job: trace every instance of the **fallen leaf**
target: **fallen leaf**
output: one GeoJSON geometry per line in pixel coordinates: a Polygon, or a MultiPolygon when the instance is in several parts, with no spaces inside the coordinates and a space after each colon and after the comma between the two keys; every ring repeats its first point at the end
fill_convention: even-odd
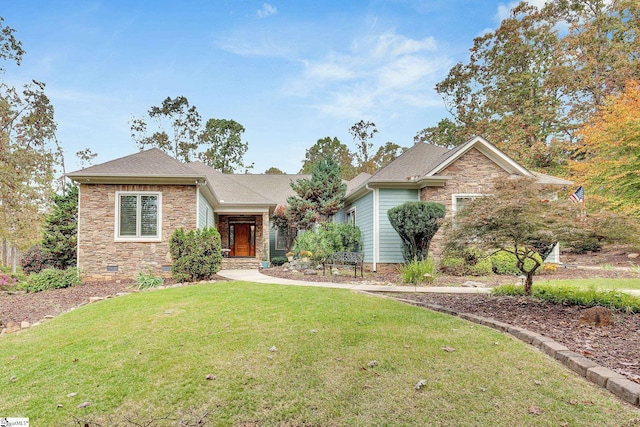
{"type": "Polygon", "coordinates": [[[276,352],[277,350],[276,346],[272,346],[269,350],[271,352],[276,352]]]}
{"type": "Polygon", "coordinates": [[[10,357],[10,360],[16,360],[17,356],[15,355],[14,355],[10,357]]]}
{"type": "Polygon", "coordinates": [[[57,404],[57,408],[61,408],[64,406],[61,404],[57,404]]]}
{"type": "Polygon", "coordinates": [[[367,365],[370,367],[374,367],[378,365],[378,362],[375,360],[371,360],[373,361],[369,361],[367,365]]]}
{"type": "Polygon", "coordinates": [[[535,415],[539,415],[541,414],[541,410],[537,407],[533,405],[531,405],[528,410],[529,413],[535,415]]]}
{"type": "Polygon", "coordinates": [[[317,333],[318,331],[314,329],[313,329],[309,332],[313,333],[317,333]]]}
{"type": "Polygon", "coordinates": [[[538,385],[542,385],[542,381],[538,380],[534,380],[534,384],[538,385]]]}
{"type": "Polygon", "coordinates": [[[15,382],[17,381],[17,377],[15,376],[11,376],[9,380],[11,381],[9,382],[15,382]]]}
{"type": "Polygon", "coordinates": [[[484,387],[480,387],[480,389],[482,392],[486,392],[488,389],[489,388],[484,387]]]}
{"type": "Polygon", "coordinates": [[[415,386],[415,390],[419,390],[426,385],[427,381],[423,379],[419,381],[418,382],[415,386]]]}
{"type": "Polygon", "coordinates": [[[205,378],[207,379],[205,380],[215,380],[217,379],[216,375],[212,374],[207,374],[205,378]]]}
{"type": "Polygon", "coordinates": [[[68,398],[73,397],[77,395],[77,392],[71,392],[73,393],[69,393],[67,396],[68,398]]]}
{"type": "Polygon", "coordinates": [[[88,402],[84,402],[78,405],[77,408],[83,408],[87,407],[91,405],[91,403],[87,401],[88,402]]]}
{"type": "Polygon", "coordinates": [[[448,347],[444,347],[441,349],[447,352],[451,352],[455,351],[455,349],[451,347],[450,347],[446,346],[448,347]]]}
{"type": "Polygon", "coordinates": [[[568,403],[571,405],[577,405],[578,403],[579,402],[575,399],[571,399],[568,403]]]}

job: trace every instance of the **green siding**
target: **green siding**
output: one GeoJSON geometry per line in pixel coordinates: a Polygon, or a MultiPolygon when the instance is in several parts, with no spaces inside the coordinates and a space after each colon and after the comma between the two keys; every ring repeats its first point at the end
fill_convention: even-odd
{"type": "Polygon", "coordinates": [[[404,262],[402,254],[402,240],[390,223],[387,214],[388,210],[401,204],[408,201],[418,201],[419,197],[418,190],[412,189],[379,189],[379,263],[400,263],[404,262]]]}
{"type": "Polygon", "coordinates": [[[199,201],[198,224],[198,228],[202,229],[208,225],[210,226],[214,226],[214,213],[212,208],[203,195],[199,191],[199,201]]]}
{"type": "Polygon", "coordinates": [[[361,230],[362,244],[362,250],[364,253],[364,262],[373,263],[373,193],[369,192],[362,197],[353,202],[351,205],[345,207],[344,212],[345,212],[354,207],[356,208],[356,226],[361,230]]]}

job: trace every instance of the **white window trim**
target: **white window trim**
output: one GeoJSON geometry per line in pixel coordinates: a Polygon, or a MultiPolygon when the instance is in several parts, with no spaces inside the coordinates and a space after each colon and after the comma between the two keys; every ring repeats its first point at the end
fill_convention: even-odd
{"type": "Polygon", "coordinates": [[[346,211],[345,218],[345,222],[349,224],[356,225],[357,216],[356,211],[356,207],[352,207],[346,211]],[[353,219],[350,220],[350,218],[355,218],[355,220],[353,219]]]}
{"type": "Polygon", "coordinates": [[[287,248],[281,245],[278,245],[280,230],[276,229],[274,235],[274,247],[276,251],[283,251],[287,248]]]}
{"type": "Polygon", "coordinates": [[[162,242],[162,193],[153,191],[115,191],[115,209],[114,232],[114,242],[162,242]],[[146,237],[137,236],[127,237],[123,237],[119,235],[120,223],[120,195],[154,195],[158,197],[158,206],[157,225],[158,235],[153,237],[148,236],[146,237]]]}
{"type": "Polygon", "coordinates": [[[486,197],[487,195],[488,194],[474,193],[456,193],[452,194],[452,217],[455,217],[455,215],[458,209],[457,208],[457,199],[460,198],[469,198],[473,199],[481,197],[486,197]]]}

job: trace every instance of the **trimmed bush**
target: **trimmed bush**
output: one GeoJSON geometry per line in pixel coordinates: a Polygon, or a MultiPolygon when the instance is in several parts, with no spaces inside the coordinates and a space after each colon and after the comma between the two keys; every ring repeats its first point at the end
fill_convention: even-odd
{"type": "MultiPolygon", "coordinates": [[[[538,299],[551,302],[555,304],[572,305],[587,307],[602,306],[611,309],[622,311],[628,313],[640,313],[640,298],[626,293],[614,290],[598,290],[594,287],[586,289],[578,287],[566,286],[559,286],[539,285],[532,289],[532,297],[538,299]]],[[[504,285],[492,288],[492,294],[502,296],[524,296],[525,292],[524,287],[520,285],[504,285]]]]}
{"type": "MultiPolygon", "coordinates": [[[[490,259],[492,267],[494,273],[501,275],[518,275],[522,274],[521,270],[517,268],[517,259],[515,255],[505,251],[500,251],[490,256],[490,259]]],[[[534,267],[534,260],[527,259],[525,262],[525,270],[529,271],[534,267]]],[[[542,265],[544,260],[537,254],[533,255],[540,263],[542,265]]],[[[540,269],[535,272],[540,272],[540,269]]]]}
{"type": "Polygon", "coordinates": [[[440,219],[444,218],[446,211],[444,205],[439,203],[419,201],[420,202],[406,202],[387,211],[387,215],[391,224],[402,240],[403,244],[403,257],[406,262],[427,259],[429,246],[432,239],[438,230],[440,225],[440,219]]]}
{"type": "Polygon", "coordinates": [[[24,274],[39,273],[45,269],[53,267],[53,261],[48,254],[43,251],[40,245],[34,245],[22,254],[21,263],[24,274]]]}
{"type": "Polygon", "coordinates": [[[448,250],[443,253],[439,266],[439,271],[445,274],[456,276],[483,276],[493,274],[491,259],[485,253],[478,249],[469,247],[462,250],[448,250]]]}
{"type": "Polygon", "coordinates": [[[81,284],[77,268],[69,268],[65,270],[60,270],[52,268],[47,268],[38,273],[33,273],[29,275],[25,281],[19,287],[27,292],[38,292],[46,290],[64,288],[81,284]]]}
{"type": "Polygon", "coordinates": [[[427,283],[428,284],[432,283],[436,278],[436,268],[433,259],[427,258],[428,259],[417,261],[413,261],[404,265],[401,269],[401,276],[404,283],[418,285],[427,283]],[[429,274],[429,276],[425,278],[425,274],[429,274]]]}
{"type": "Polygon", "coordinates": [[[202,229],[192,230],[185,232],[183,228],[175,230],[169,241],[170,252],[173,262],[171,271],[174,279],[179,282],[190,282],[210,279],[219,271],[222,261],[221,240],[219,232],[215,228],[211,227],[202,229]]]}

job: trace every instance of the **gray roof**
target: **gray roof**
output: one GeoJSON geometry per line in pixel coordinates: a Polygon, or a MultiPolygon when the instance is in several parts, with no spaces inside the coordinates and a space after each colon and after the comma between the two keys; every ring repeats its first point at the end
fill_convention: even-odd
{"type": "Polygon", "coordinates": [[[443,157],[453,151],[444,147],[423,143],[417,143],[411,147],[399,156],[392,162],[377,172],[371,179],[372,182],[379,181],[409,181],[415,178],[424,176],[438,165],[442,163],[443,157]]]}
{"type": "Polygon", "coordinates": [[[296,195],[291,186],[291,182],[301,179],[308,179],[312,175],[298,174],[235,174],[228,176],[235,181],[245,187],[257,192],[274,204],[284,203],[289,196],[296,195]]]}
{"type": "Polygon", "coordinates": [[[569,185],[573,184],[573,181],[566,180],[561,178],[533,171],[530,172],[537,178],[537,183],[541,184],[562,185],[569,185]]]}
{"type": "Polygon", "coordinates": [[[88,176],[97,177],[173,177],[196,178],[202,176],[186,165],[157,148],[150,149],[100,164],[91,166],[65,175],[71,178],[86,177],[88,176]]]}

